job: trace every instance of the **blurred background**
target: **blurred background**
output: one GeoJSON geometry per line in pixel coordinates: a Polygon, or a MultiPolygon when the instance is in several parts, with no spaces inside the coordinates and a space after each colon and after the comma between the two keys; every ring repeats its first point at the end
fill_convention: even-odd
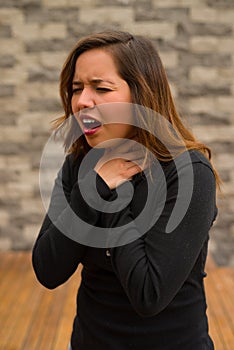
{"type": "Polygon", "coordinates": [[[211,231],[210,253],[217,264],[234,266],[234,111],[234,0],[66,0],[0,0],[0,168],[0,250],[30,250],[37,235],[45,212],[40,196],[39,181],[39,167],[43,149],[50,135],[50,121],[63,114],[59,96],[59,76],[65,58],[80,37],[106,29],[120,29],[147,36],[151,38],[159,52],[166,69],[178,110],[191,126],[196,136],[211,147],[215,164],[223,180],[222,193],[218,201],[219,215],[211,231]]]}

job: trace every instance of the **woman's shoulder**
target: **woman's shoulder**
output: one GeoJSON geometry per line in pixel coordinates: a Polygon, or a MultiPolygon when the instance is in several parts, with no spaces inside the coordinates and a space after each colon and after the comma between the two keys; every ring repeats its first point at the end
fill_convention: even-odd
{"type": "Polygon", "coordinates": [[[209,160],[202,152],[198,150],[193,149],[189,151],[188,150],[191,160],[191,161],[193,164],[196,163],[200,163],[207,166],[208,167],[213,171],[213,169],[211,164],[209,160]]]}
{"type": "Polygon", "coordinates": [[[214,173],[213,168],[209,160],[201,151],[194,149],[190,150],[187,150],[175,157],[171,160],[167,162],[160,162],[161,168],[162,166],[164,176],[169,180],[171,178],[175,179],[181,174],[188,176],[194,176],[203,178],[204,177],[214,177],[214,173]]]}
{"type": "Polygon", "coordinates": [[[164,169],[169,171],[169,170],[173,169],[173,168],[178,170],[184,167],[189,166],[187,167],[192,166],[197,163],[199,163],[208,167],[212,170],[213,169],[211,164],[208,158],[200,151],[195,149],[190,149],[192,150],[187,150],[174,157],[173,158],[173,159],[167,162],[160,162],[164,169]]]}

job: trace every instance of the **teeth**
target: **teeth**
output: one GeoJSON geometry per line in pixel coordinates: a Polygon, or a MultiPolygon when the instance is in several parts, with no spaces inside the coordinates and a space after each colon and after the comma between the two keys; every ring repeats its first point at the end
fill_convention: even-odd
{"type": "Polygon", "coordinates": [[[101,123],[95,119],[91,117],[87,116],[83,116],[82,115],[81,120],[83,124],[84,128],[89,129],[89,130],[94,129],[101,126],[101,123]]]}
{"type": "Polygon", "coordinates": [[[92,124],[90,123],[94,123],[97,122],[93,119],[83,119],[83,123],[92,124]]]}

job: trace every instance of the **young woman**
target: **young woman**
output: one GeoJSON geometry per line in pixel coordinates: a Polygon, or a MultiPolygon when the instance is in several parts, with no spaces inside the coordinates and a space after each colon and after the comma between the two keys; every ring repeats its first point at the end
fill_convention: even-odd
{"type": "Polygon", "coordinates": [[[72,350],[106,349],[115,350],[135,349],[156,350],[199,350],[214,349],[213,343],[208,334],[208,325],[206,313],[206,301],[203,282],[209,232],[217,213],[216,204],[216,186],[220,180],[210,161],[211,155],[209,148],[196,140],[192,134],[183,124],[175,108],[164,68],[152,43],[145,38],[124,32],[109,31],[91,35],[80,40],[69,55],[62,70],[60,90],[65,113],[55,124],[57,130],[66,129],[65,148],[67,156],[55,182],[50,205],[33,250],[33,266],[39,281],[48,288],[55,288],[69,279],[79,264],[83,265],[82,278],[77,297],[77,313],[74,321],[71,342],[72,350]],[[125,206],[117,206],[115,210],[108,210],[117,199],[128,197],[130,184],[132,196],[125,206]],[[78,139],[74,139],[74,129],[81,133],[78,139]],[[93,156],[84,164],[83,160],[92,152],[93,156]],[[65,122],[74,115],[72,123],[65,122]],[[138,220],[142,212],[146,213],[138,220]]]}

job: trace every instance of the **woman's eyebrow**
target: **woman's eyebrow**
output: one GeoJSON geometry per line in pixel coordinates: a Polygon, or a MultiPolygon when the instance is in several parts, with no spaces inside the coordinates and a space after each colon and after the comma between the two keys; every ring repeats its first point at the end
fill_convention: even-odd
{"type": "MultiPolygon", "coordinates": [[[[108,80],[100,79],[94,78],[96,79],[91,79],[89,82],[92,84],[107,83],[112,84],[110,85],[115,85],[112,81],[108,80]]],[[[84,83],[80,81],[73,81],[72,84],[75,85],[81,85],[84,83]]]]}

